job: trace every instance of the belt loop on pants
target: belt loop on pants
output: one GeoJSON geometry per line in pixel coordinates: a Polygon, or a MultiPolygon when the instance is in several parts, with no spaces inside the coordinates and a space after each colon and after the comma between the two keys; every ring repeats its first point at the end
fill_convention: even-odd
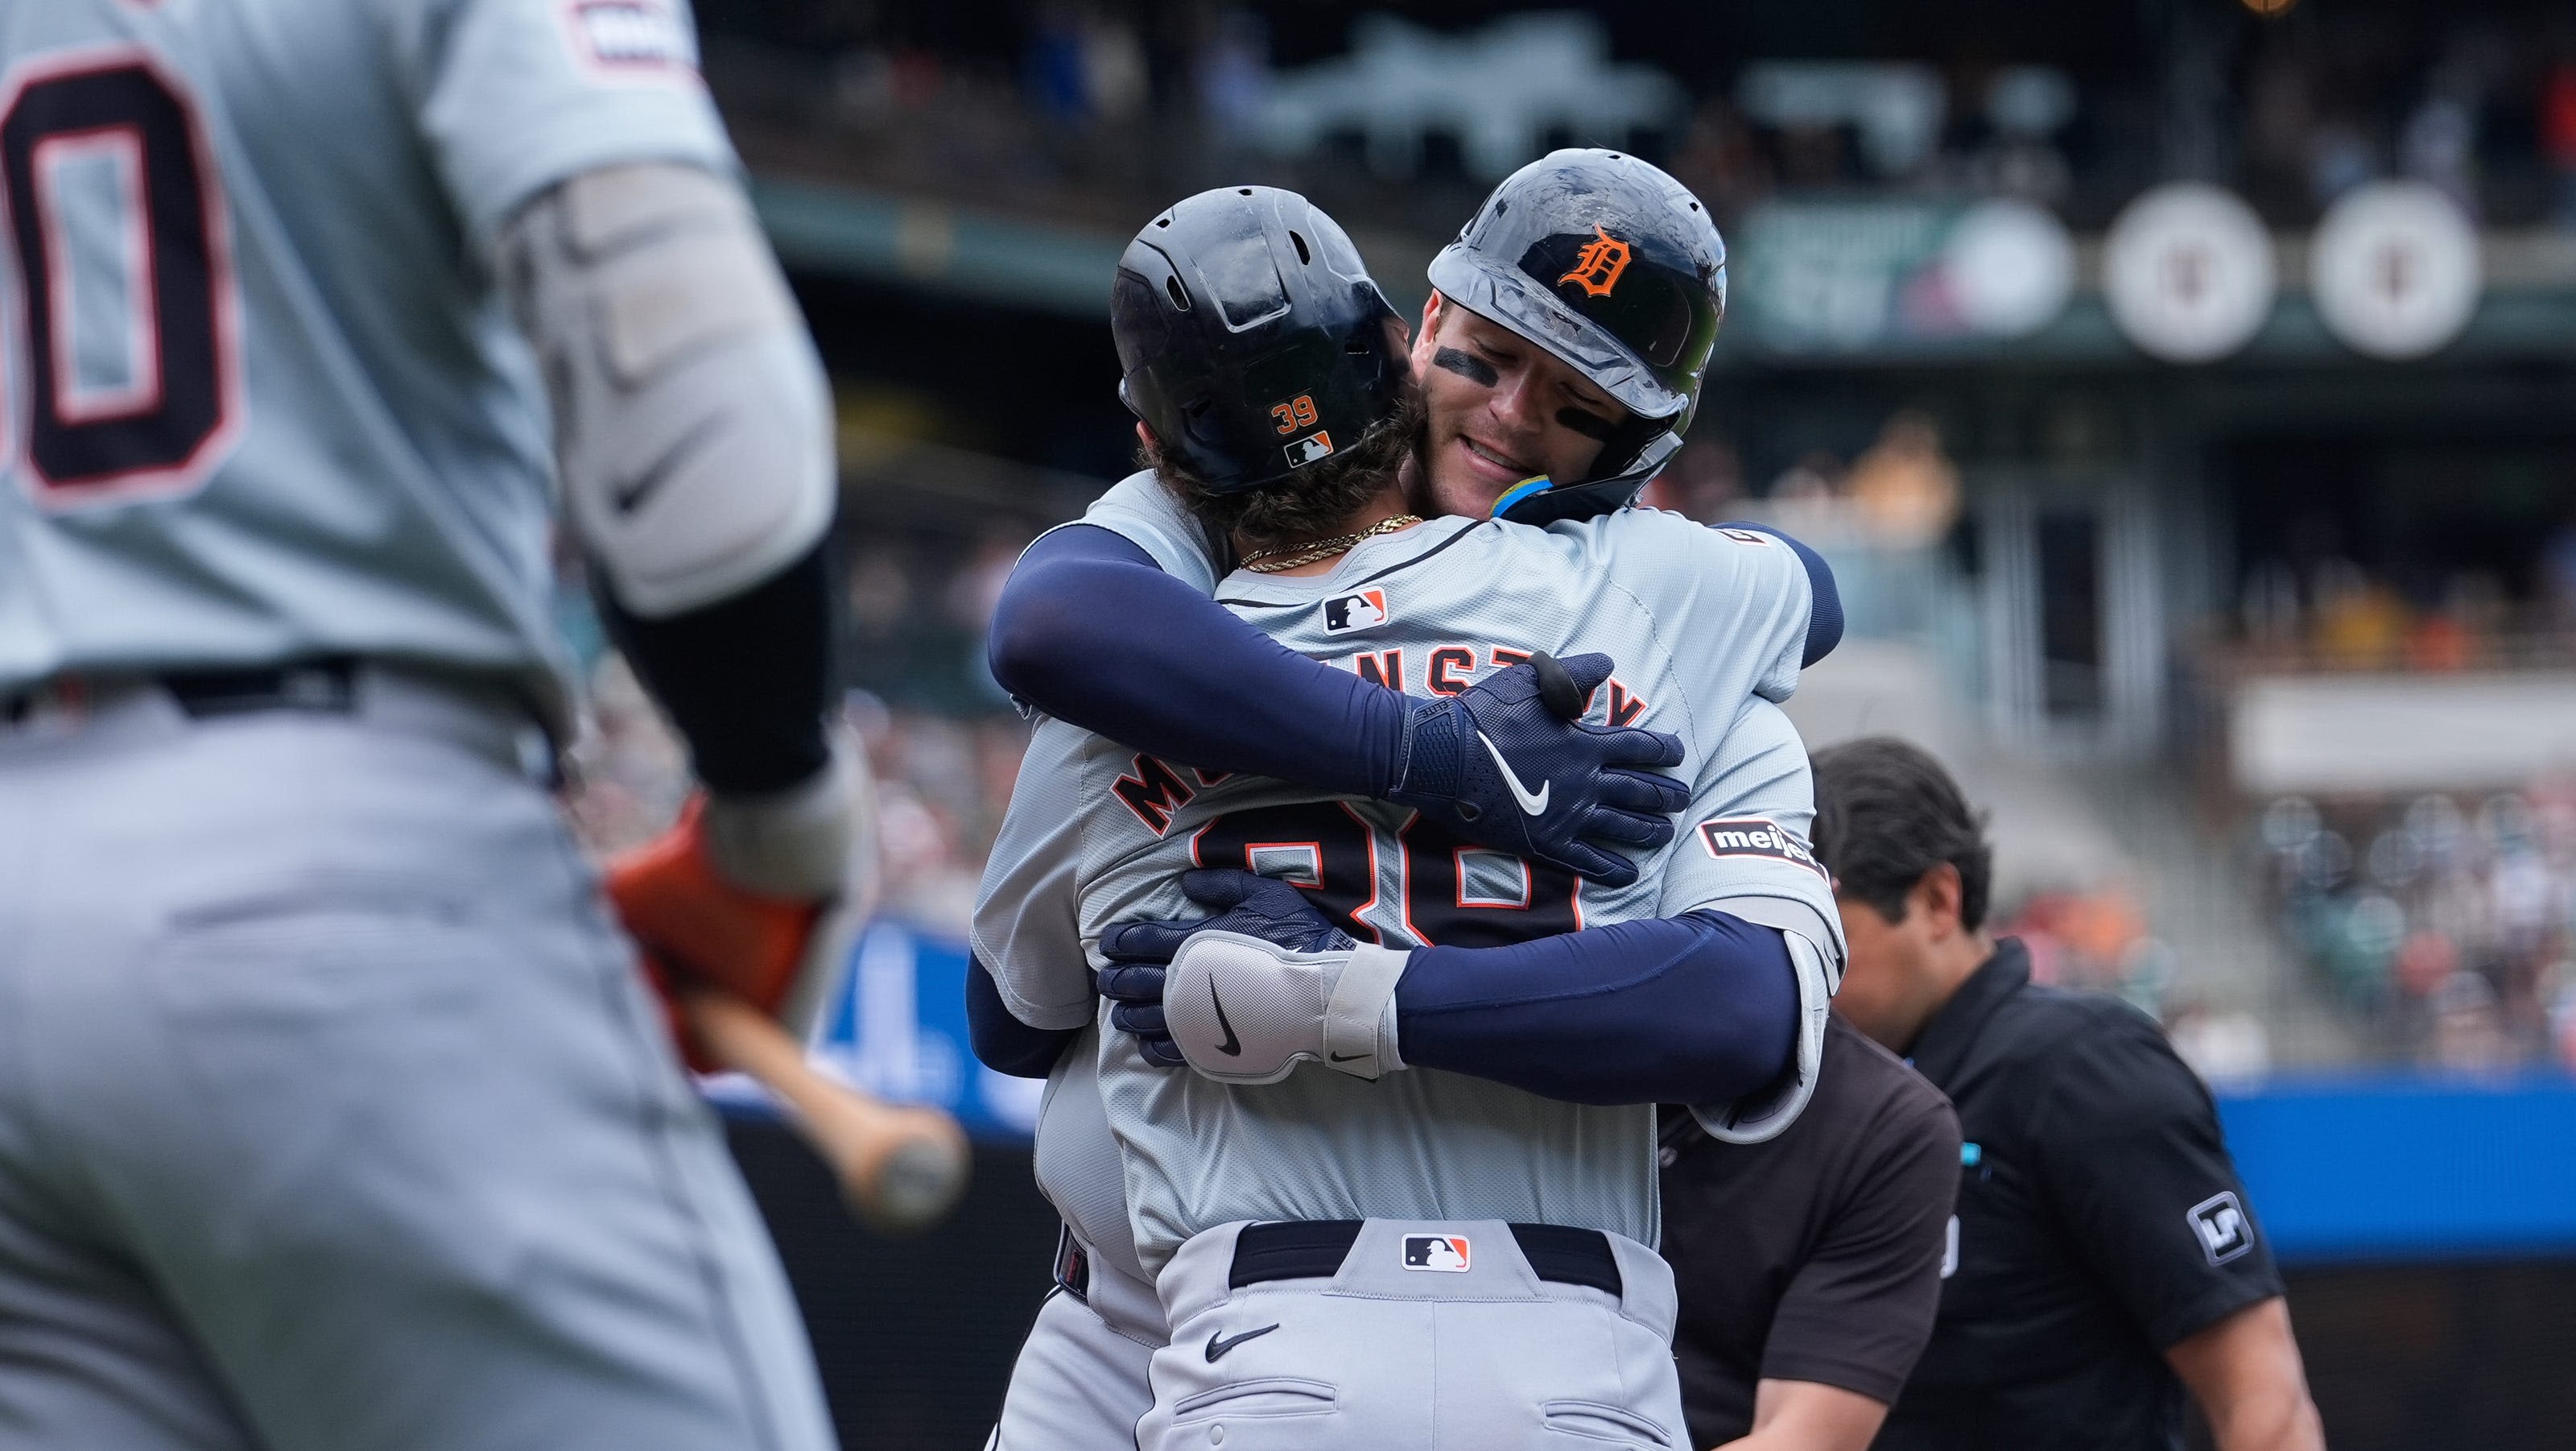
{"type": "Polygon", "coordinates": [[[1056,1284],[1078,1299],[1088,1301],[1089,1285],[1089,1255],[1068,1224],[1061,1224],[1053,1271],[1056,1284]]]}
{"type": "MultiPolygon", "coordinates": [[[[1339,1273],[1359,1236],[1364,1222],[1357,1220],[1258,1222],[1238,1231],[1229,1277],[1230,1288],[1239,1289],[1251,1284],[1296,1278],[1329,1278],[1339,1273]]],[[[1517,1221],[1507,1226],[1532,1271],[1542,1280],[1598,1289],[1615,1297],[1624,1295],[1624,1281],[1607,1236],[1598,1230],[1517,1221]]]]}

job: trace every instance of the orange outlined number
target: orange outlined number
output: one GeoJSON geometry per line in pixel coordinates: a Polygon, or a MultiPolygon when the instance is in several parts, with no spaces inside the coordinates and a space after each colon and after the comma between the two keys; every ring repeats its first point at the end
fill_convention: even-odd
{"type": "Polygon", "coordinates": [[[1277,423],[1276,433],[1285,436],[1314,426],[1319,419],[1311,395],[1301,395],[1292,400],[1274,405],[1270,411],[1277,423]]]}

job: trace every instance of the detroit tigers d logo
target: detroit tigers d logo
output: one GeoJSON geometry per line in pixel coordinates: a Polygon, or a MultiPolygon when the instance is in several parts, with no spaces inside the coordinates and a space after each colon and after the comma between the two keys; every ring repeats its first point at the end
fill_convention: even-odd
{"type": "Polygon", "coordinates": [[[1596,222],[1596,240],[1584,245],[1577,258],[1574,268],[1558,279],[1559,283],[1574,282],[1590,296],[1605,297],[1610,296],[1632,257],[1628,244],[1611,236],[1596,222]]]}

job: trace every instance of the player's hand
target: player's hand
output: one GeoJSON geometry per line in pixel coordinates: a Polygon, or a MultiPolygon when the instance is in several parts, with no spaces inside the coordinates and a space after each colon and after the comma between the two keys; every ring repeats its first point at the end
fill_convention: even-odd
{"type": "Polygon", "coordinates": [[[1218,1081],[1241,1084],[1275,1083],[1308,1058],[1365,1079],[1398,1069],[1393,992],[1409,954],[1357,944],[1317,911],[1299,888],[1231,868],[1186,873],[1181,884],[1192,900],[1217,910],[1217,915],[1195,920],[1120,924],[1104,934],[1100,947],[1110,963],[1098,976],[1098,990],[1112,1002],[1111,1028],[1135,1036],[1146,1061],[1168,1068],[1190,1067],[1218,1081]]]}
{"type": "Polygon", "coordinates": [[[1614,669],[1610,656],[1594,653],[1556,660],[1542,652],[1453,696],[1424,702],[1408,718],[1398,784],[1386,799],[1413,807],[1467,840],[1617,887],[1632,884],[1639,868],[1615,848],[1658,849],[1674,838],[1673,816],[1687,806],[1688,790],[1681,782],[1654,769],[1680,765],[1684,749],[1679,738],[1651,730],[1591,726],[1579,720],[1589,700],[1614,669]]]}
{"type": "Polygon", "coordinates": [[[676,1000],[680,992],[712,989],[738,997],[801,1033],[836,979],[856,914],[846,911],[862,895],[853,880],[865,855],[857,846],[863,824],[852,773],[863,783],[865,767],[847,750],[818,778],[786,791],[753,798],[692,797],[673,829],[608,863],[606,892],[632,937],[690,1066],[704,1073],[714,1066],[686,1028],[676,1000]]]}

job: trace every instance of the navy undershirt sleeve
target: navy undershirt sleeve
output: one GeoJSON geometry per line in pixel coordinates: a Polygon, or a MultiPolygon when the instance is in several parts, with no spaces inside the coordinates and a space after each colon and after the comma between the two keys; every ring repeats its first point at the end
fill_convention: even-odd
{"type": "Polygon", "coordinates": [[[1843,637],[1845,621],[1836,581],[1830,566],[1816,551],[1772,525],[1745,521],[1732,521],[1716,527],[1748,529],[1769,535],[1787,545],[1804,566],[1811,583],[1811,621],[1801,659],[1801,669],[1813,666],[1828,655],[1843,637]]]}
{"type": "Polygon", "coordinates": [[[1193,767],[1267,775],[1328,791],[1383,796],[1396,785],[1407,697],[1291,651],[1157,567],[1148,553],[1112,530],[1077,523],[1043,536],[1018,563],[999,600],[987,648],[992,673],[1005,689],[1043,712],[1132,747],[1193,767]]]}
{"type": "Polygon", "coordinates": [[[1079,1029],[1050,1030],[1030,1027],[1010,1013],[989,970],[979,959],[970,955],[967,977],[967,1010],[971,1045],[978,1060],[995,1071],[1016,1077],[1043,1078],[1049,1075],[1065,1047],[1079,1035],[1079,1029]]]}
{"type": "Polygon", "coordinates": [[[717,793],[758,793],[783,789],[813,778],[831,759],[824,726],[826,711],[839,696],[835,626],[839,590],[836,542],[828,536],[778,574],[725,599],[666,618],[631,615],[605,587],[597,594],[602,622],[648,689],[667,711],[688,745],[695,777],[717,793]]]}
{"type": "Polygon", "coordinates": [[[1741,1097],[1774,1082],[1792,1063],[1801,1009],[1796,974],[1780,932],[1711,909],[1672,918],[1626,922],[1512,945],[1482,948],[1433,947],[1414,950],[1397,988],[1399,1050],[1406,1065],[1467,1073],[1562,1101],[1599,1104],[1652,1103],[1716,1104],[1741,1097]]]}

